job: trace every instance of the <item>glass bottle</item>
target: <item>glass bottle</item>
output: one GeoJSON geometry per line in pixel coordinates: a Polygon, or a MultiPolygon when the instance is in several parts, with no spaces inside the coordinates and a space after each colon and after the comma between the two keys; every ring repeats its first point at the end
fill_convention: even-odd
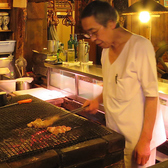
{"type": "Polygon", "coordinates": [[[73,44],[73,41],[72,34],[70,34],[70,38],[68,42],[68,49],[72,49],[73,47],[72,48],[73,44]]]}
{"type": "Polygon", "coordinates": [[[73,41],[75,53],[75,58],[77,61],[78,53],[78,45],[77,34],[74,34],[74,40],[73,41]]]}
{"type": "Polygon", "coordinates": [[[61,61],[66,62],[66,51],[64,49],[64,44],[62,43],[61,42],[60,47],[58,51],[58,56],[60,60],[61,58],[61,61]]]}
{"type": "Polygon", "coordinates": [[[74,45],[72,45],[72,49],[68,49],[67,54],[67,61],[70,62],[74,62],[75,60],[75,54],[74,45]]]}

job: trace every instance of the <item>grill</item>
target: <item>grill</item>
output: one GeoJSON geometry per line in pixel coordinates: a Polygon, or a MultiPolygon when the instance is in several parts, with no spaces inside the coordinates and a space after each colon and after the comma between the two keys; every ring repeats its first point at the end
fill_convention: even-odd
{"type": "Polygon", "coordinates": [[[7,163],[18,162],[23,159],[38,155],[44,153],[48,151],[54,150],[58,156],[58,160],[56,164],[59,167],[68,167],[81,164],[84,164],[84,162],[88,161],[87,155],[94,149],[94,152],[99,151],[95,156],[91,156],[91,159],[94,160],[98,158],[103,161],[106,156],[106,163],[102,162],[103,167],[108,164],[112,164],[123,159],[124,139],[121,135],[101,125],[94,123],[90,121],[85,118],[78,115],[72,115],[65,118],[59,120],[55,122],[53,126],[59,126],[63,125],[68,126],[72,128],[72,130],[65,133],[56,135],[49,133],[46,129],[30,128],[27,127],[27,123],[33,121],[37,118],[45,119],[56,114],[64,114],[69,113],[67,110],[60,108],[31,96],[29,95],[23,95],[14,97],[11,103],[23,99],[31,98],[33,99],[32,103],[28,104],[24,104],[8,107],[0,110],[0,129],[1,127],[0,136],[0,167],[4,162],[7,163]],[[74,159],[76,157],[82,157],[78,161],[74,159]],[[111,158],[114,159],[109,163],[108,163],[111,158]]]}

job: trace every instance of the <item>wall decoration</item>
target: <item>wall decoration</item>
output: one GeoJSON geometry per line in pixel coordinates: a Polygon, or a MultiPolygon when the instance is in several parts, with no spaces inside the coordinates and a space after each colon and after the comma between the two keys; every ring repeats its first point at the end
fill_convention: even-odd
{"type": "Polygon", "coordinates": [[[168,0],[164,0],[164,6],[167,7],[168,7],[168,0]]]}

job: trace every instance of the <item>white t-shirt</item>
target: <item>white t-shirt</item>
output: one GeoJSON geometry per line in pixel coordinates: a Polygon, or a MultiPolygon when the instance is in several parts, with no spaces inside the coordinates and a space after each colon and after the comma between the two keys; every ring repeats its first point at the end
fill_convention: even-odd
{"type": "MultiPolygon", "coordinates": [[[[125,153],[130,153],[135,147],[140,136],[143,124],[144,116],[144,109],[145,97],[158,97],[158,83],[156,65],[155,54],[154,49],[150,41],[145,38],[138,35],[133,34],[127,42],[124,47],[120,54],[114,63],[110,64],[109,59],[109,49],[103,49],[102,54],[101,60],[102,64],[103,82],[103,102],[105,109],[106,122],[106,126],[124,135],[126,140],[125,153]]],[[[153,137],[151,143],[151,149],[163,143],[166,139],[164,124],[162,116],[162,113],[158,110],[157,118],[153,133],[153,137]]]]}

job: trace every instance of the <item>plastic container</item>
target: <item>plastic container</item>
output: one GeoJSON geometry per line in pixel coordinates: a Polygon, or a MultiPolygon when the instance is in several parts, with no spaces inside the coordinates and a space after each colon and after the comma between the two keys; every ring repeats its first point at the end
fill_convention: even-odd
{"type": "Polygon", "coordinates": [[[13,80],[0,80],[0,88],[4,90],[8,93],[10,93],[16,91],[16,80],[15,79],[13,80]]]}
{"type": "Polygon", "coordinates": [[[0,75],[9,74],[10,72],[9,68],[4,68],[0,67],[0,75]]]}
{"type": "Polygon", "coordinates": [[[0,58],[0,68],[5,68],[9,66],[9,64],[12,60],[7,57],[2,57],[4,58],[0,58]]]}
{"type": "Polygon", "coordinates": [[[14,40],[9,40],[5,41],[0,41],[0,53],[10,53],[14,52],[15,45],[16,41],[14,40]]]}

